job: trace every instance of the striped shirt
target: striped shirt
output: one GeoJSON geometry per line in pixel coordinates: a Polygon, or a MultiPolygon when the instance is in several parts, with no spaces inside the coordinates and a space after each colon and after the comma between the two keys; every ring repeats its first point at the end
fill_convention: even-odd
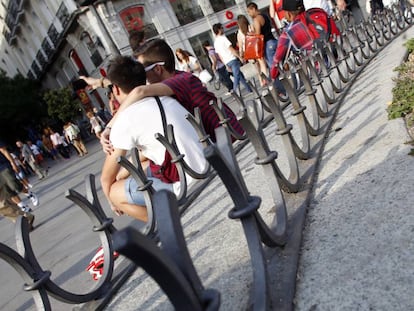
{"type": "MultiPolygon", "coordinates": [[[[210,136],[213,141],[216,141],[215,133],[214,130],[221,125],[220,120],[214,109],[210,104],[210,100],[217,101],[217,99],[214,94],[210,92],[204,87],[199,79],[190,73],[180,71],[176,71],[174,76],[161,82],[163,83],[173,90],[175,96],[178,102],[187,109],[190,113],[194,115],[194,109],[198,107],[200,111],[203,125],[206,132],[210,136]]],[[[237,133],[241,134],[245,133],[233,112],[227,105],[223,103],[223,107],[227,116],[230,120],[230,123],[237,133]]]]}

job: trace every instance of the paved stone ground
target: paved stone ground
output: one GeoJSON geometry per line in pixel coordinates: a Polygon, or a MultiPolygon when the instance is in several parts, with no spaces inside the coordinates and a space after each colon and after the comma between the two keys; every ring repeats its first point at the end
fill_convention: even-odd
{"type": "Polygon", "coordinates": [[[392,99],[393,78],[397,73],[392,70],[400,64],[405,56],[404,42],[414,36],[414,30],[412,26],[408,31],[383,50],[362,73],[342,104],[335,123],[327,139],[321,162],[312,202],[309,208],[303,236],[303,244],[297,279],[296,310],[414,310],[414,268],[413,264],[414,246],[414,215],[413,210],[414,158],[407,155],[411,147],[404,143],[410,140],[402,119],[388,121],[386,111],[387,105],[392,99]]]}
{"type": "MultiPolygon", "coordinates": [[[[97,140],[93,139],[86,144],[90,154],[81,158],[74,155],[68,160],[56,162],[49,161],[49,177],[39,182],[35,176],[31,178],[34,185],[33,190],[39,195],[40,205],[34,209],[35,221],[35,230],[31,232],[30,237],[35,253],[43,268],[52,272],[51,279],[67,290],[77,293],[85,293],[96,284],[84,270],[100,244],[98,237],[92,231],[92,226],[83,211],[69,200],[65,198],[65,193],[70,187],[83,194],[85,194],[84,179],[87,174],[96,174],[98,179],[104,155],[97,140]]],[[[30,295],[22,291],[22,279],[11,267],[0,259],[0,274],[2,280],[8,280],[0,285],[0,310],[35,310],[30,295]]],[[[14,235],[14,228],[12,222],[6,219],[0,219],[0,230],[1,242],[15,249],[16,245],[14,235]]],[[[71,306],[52,299],[52,310],[69,310],[71,306]]],[[[120,217],[114,220],[118,227],[122,228],[132,221],[127,217],[120,217]]],[[[104,204],[107,214],[111,215],[108,207],[104,204]]]]}

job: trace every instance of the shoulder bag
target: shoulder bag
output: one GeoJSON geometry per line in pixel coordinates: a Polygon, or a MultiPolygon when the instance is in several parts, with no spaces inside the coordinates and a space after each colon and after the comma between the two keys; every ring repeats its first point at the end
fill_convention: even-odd
{"type": "MultiPolygon", "coordinates": [[[[172,158],[169,152],[166,149],[163,163],[160,165],[155,164],[153,161],[150,161],[150,169],[153,177],[160,179],[163,183],[173,183],[179,181],[179,176],[178,171],[175,164],[171,162],[172,158]]],[[[156,101],[160,111],[164,132],[164,136],[167,137],[167,125],[165,111],[158,96],[155,96],[156,101]]]]}
{"type": "Polygon", "coordinates": [[[264,36],[260,34],[250,34],[248,33],[245,37],[245,45],[244,58],[245,60],[262,58],[264,55],[264,36]]]}

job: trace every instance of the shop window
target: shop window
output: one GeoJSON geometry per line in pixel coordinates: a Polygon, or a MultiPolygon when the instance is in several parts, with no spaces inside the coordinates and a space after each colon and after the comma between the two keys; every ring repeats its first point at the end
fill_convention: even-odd
{"type": "Polygon", "coordinates": [[[85,46],[89,51],[91,54],[95,49],[95,45],[91,37],[88,33],[84,31],[84,33],[83,31],[80,37],[81,42],[82,41],[85,46]]]}
{"type": "Polygon", "coordinates": [[[170,3],[180,24],[183,25],[193,22],[199,19],[204,17],[203,13],[199,5],[197,0],[184,0],[178,1],[174,0],[170,0],[170,3]]]}
{"type": "Polygon", "coordinates": [[[158,33],[155,26],[152,22],[149,15],[145,13],[144,6],[133,6],[135,7],[130,7],[121,11],[119,15],[128,33],[134,30],[140,31],[144,31],[145,35],[147,39],[158,35],[158,33]]]}
{"type": "Polygon", "coordinates": [[[85,30],[81,35],[80,39],[89,52],[92,61],[95,67],[98,67],[102,62],[103,61],[98,49],[97,50],[97,45],[92,39],[90,35],[85,30]]]}
{"type": "Polygon", "coordinates": [[[235,1],[233,0],[210,0],[210,3],[213,8],[214,12],[218,12],[226,9],[235,5],[235,1]]]}

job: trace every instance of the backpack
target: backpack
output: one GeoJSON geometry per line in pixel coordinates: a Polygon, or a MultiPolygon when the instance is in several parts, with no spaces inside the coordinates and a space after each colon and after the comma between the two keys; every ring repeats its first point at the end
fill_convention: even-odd
{"type": "MultiPolygon", "coordinates": [[[[160,179],[163,183],[173,183],[179,181],[179,174],[175,164],[171,162],[172,158],[169,152],[166,149],[163,163],[160,165],[155,164],[151,159],[149,166],[153,177],[160,179]]],[[[158,107],[159,107],[163,125],[165,138],[167,136],[167,125],[165,111],[162,105],[158,96],[154,96],[157,102],[158,107]]]]}
{"type": "Polygon", "coordinates": [[[314,40],[317,46],[321,44],[321,41],[325,41],[327,42],[333,40],[333,35],[339,36],[340,32],[336,25],[334,20],[328,15],[326,11],[320,8],[311,8],[300,14],[300,19],[303,24],[307,26],[310,34],[314,40]]]}

